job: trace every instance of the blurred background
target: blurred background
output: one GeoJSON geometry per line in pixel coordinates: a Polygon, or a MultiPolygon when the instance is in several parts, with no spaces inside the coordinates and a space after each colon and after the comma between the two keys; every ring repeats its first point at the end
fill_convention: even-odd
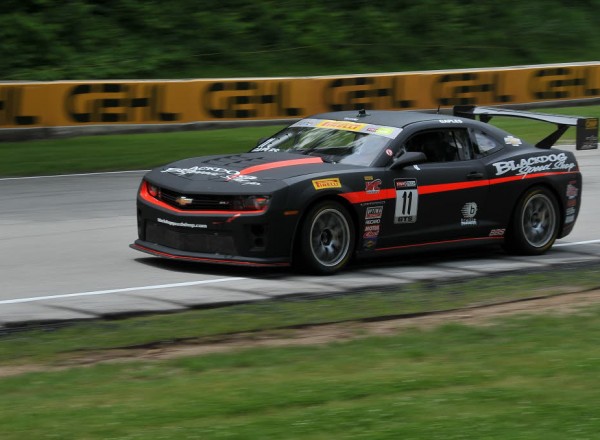
{"type": "Polygon", "coordinates": [[[0,18],[0,80],[129,79],[140,79],[318,75],[505,66],[512,65],[588,61],[598,58],[600,42],[597,18],[600,0],[532,0],[528,1],[452,0],[443,1],[370,0],[316,2],[308,1],[187,0],[157,1],[122,0],[3,0],[0,18]]]}

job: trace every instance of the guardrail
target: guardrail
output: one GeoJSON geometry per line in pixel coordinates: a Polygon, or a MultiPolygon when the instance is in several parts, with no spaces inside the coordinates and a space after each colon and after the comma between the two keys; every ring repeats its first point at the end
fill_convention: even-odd
{"type": "Polygon", "coordinates": [[[0,139],[26,139],[88,134],[124,132],[145,132],[238,126],[244,124],[273,124],[284,123],[316,113],[363,108],[370,109],[434,109],[457,105],[540,106],[596,103],[600,96],[600,62],[574,63],[479,69],[388,73],[359,75],[269,78],[206,79],[139,81],[134,80],[31,82],[0,82],[0,139]]]}

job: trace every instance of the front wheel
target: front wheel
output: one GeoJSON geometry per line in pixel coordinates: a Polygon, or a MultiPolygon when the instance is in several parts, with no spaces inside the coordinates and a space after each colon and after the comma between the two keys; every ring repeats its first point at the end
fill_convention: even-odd
{"type": "Polygon", "coordinates": [[[559,228],[559,210],[555,197],[549,190],[539,187],[530,190],[521,198],[516,208],[507,234],[506,245],[507,250],[525,255],[537,255],[546,252],[553,244],[558,234],[559,228]]]}
{"type": "Polygon", "coordinates": [[[300,262],[303,267],[311,272],[323,274],[331,274],[338,271],[346,265],[351,258],[354,250],[355,242],[354,224],[346,208],[338,202],[332,201],[326,201],[317,204],[308,212],[301,226],[298,244],[300,262]]]}

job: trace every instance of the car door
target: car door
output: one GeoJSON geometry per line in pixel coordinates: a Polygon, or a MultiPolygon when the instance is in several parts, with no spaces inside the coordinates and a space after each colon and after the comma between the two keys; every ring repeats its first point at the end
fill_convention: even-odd
{"type": "Polygon", "coordinates": [[[419,131],[408,137],[401,148],[405,151],[423,152],[428,158],[427,162],[398,169],[389,170],[387,185],[395,189],[395,199],[390,201],[393,206],[385,220],[384,230],[389,232],[380,238],[378,247],[393,247],[416,246],[444,242],[473,240],[490,234],[486,219],[488,180],[483,163],[474,157],[469,135],[465,128],[451,128],[419,131]]]}

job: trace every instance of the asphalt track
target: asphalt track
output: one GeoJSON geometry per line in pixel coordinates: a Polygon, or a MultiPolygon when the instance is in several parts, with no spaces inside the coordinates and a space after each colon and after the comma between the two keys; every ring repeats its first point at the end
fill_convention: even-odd
{"type": "Polygon", "coordinates": [[[575,230],[542,257],[512,257],[494,249],[488,249],[363,262],[335,276],[321,277],[301,276],[287,269],[270,270],[226,267],[159,260],[132,250],[127,246],[136,236],[135,211],[136,192],[143,171],[78,175],[0,179],[0,327],[10,328],[21,325],[107,317],[131,314],[184,310],[191,307],[258,301],[295,295],[314,295],[333,294],[354,290],[385,287],[422,280],[463,278],[510,271],[546,270],[565,265],[592,264],[600,261],[600,150],[576,152],[584,179],[582,208],[575,230]]]}

